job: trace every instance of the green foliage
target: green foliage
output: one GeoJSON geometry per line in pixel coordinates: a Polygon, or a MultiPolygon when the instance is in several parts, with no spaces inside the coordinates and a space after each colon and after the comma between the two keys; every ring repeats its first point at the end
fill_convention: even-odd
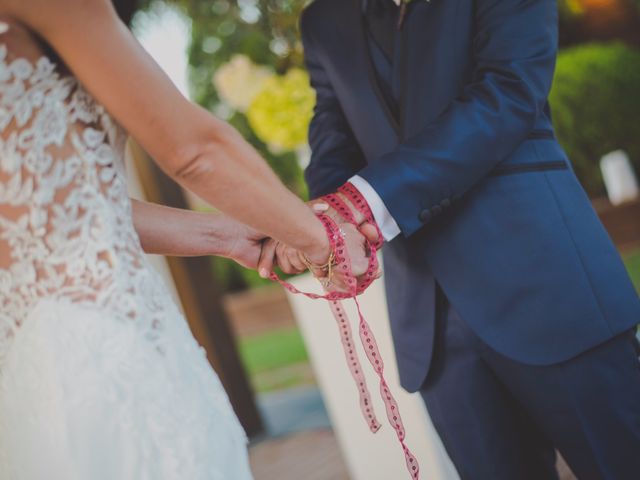
{"type": "Polygon", "coordinates": [[[640,250],[636,251],[636,252],[626,255],[624,259],[627,269],[636,288],[640,294],[640,250]]]}
{"type": "Polygon", "coordinates": [[[604,194],[604,187],[599,167],[600,156],[614,150],[623,149],[630,155],[636,170],[640,173],[640,137],[638,133],[640,116],[640,51],[614,42],[614,44],[588,44],[564,50],[559,54],[554,84],[550,97],[553,120],[559,139],[572,161],[579,178],[589,194],[593,196],[604,194]]]}
{"type": "Polygon", "coordinates": [[[314,381],[308,365],[309,359],[301,334],[297,328],[274,331],[257,336],[240,339],[239,344],[239,352],[245,368],[255,388],[259,392],[278,390],[296,385],[307,384],[314,381]]]}
{"type": "Polygon", "coordinates": [[[558,8],[560,20],[562,22],[569,22],[573,21],[577,17],[581,16],[584,11],[579,1],[580,0],[558,0],[558,8]]]}
{"type": "Polygon", "coordinates": [[[271,370],[294,363],[304,362],[308,362],[308,357],[301,334],[297,328],[286,330],[280,330],[267,333],[258,336],[241,339],[239,347],[242,359],[245,366],[250,373],[259,373],[271,370]]]}
{"type": "Polygon", "coordinates": [[[316,102],[315,92],[311,88],[307,72],[299,68],[289,69],[286,75],[275,76],[267,80],[262,90],[253,101],[247,113],[249,123],[258,136],[269,145],[278,150],[294,150],[299,147],[307,144],[309,124],[313,115],[313,109],[316,102]]]}

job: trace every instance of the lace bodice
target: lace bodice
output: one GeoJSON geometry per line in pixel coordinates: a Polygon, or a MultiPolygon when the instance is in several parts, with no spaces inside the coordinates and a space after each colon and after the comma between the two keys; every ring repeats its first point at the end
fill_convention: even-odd
{"type": "Polygon", "coordinates": [[[23,41],[12,41],[12,30],[0,36],[0,373],[3,358],[21,324],[37,303],[44,298],[63,298],[75,303],[89,303],[108,310],[120,318],[138,321],[145,335],[158,341],[162,325],[160,311],[173,307],[166,298],[158,298],[157,279],[147,268],[138,237],[133,227],[124,171],[125,132],[73,77],[64,73],[32,44],[26,49],[23,41]]]}

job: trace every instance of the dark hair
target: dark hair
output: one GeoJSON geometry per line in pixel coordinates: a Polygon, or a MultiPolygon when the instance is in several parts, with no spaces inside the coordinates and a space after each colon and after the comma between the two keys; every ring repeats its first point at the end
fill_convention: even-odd
{"type": "MultiPolygon", "coordinates": [[[[134,15],[140,6],[142,0],[112,0],[113,5],[119,17],[126,25],[130,25],[134,15]]],[[[53,62],[58,64],[61,69],[66,71],[67,69],[62,60],[59,56],[48,43],[41,39],[40,41],[46,54],[53,62]]]]}

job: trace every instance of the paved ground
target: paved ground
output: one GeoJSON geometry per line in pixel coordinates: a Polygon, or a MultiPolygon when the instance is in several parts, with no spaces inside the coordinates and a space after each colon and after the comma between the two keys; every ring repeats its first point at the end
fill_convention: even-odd
{"type": "Polygon", "coordinates": [[[277,286],[271,286],[225,296],[223,300],[225,308],[229,316],[236,335],[242,337],[260,335],[274,330],[290,328],[297,325],[283,289],[277,286]]]}
{"type": "Polygon", "coordinates": [[[326,429],[320,429],[295,434],[259,443],[253,446],[250,451],[250,456],[254,475],[256,480],[350,480],[340,452],[332,432],[326,429]]]}
{"type": "Polygon", "coordinates": [[[337,443],[330,426],[330,422],[319,391],[312,387],[306,387],[259,395],[258,405],[266,425],[267,433],[264,439],[254,442],[250,449],[251,462],[256,480],[350,480],[337,443]]]}
{"type": "Polygon", "coordinates": [[[318,429],[331,430],[331,425],[321,395],[318,389],[314,387],[302,387],[258,395],[258,406],[266,426],[268,437],[280,437],[284,435],[318,429]]]}

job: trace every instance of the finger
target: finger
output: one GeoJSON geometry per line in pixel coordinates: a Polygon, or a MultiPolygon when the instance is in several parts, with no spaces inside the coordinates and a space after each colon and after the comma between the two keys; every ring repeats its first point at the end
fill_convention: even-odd
{"type": "Polygon", "coordinates": [[[364,256],[359,256],[356,260],[352,262],[352,274],[357,277],[359,277],[365,274],[368,268],[369,264],[368,259],[364,256]]]}
{"type": "Polygon", "coordinates": [[[323,214],[328,216],[336,222],[340,223],[344,221],[339,213],[328,204],[322,201],[312,204],[312,208],[315,214],[323,214]]]}
{"type": "Polygon", "coordinates": [[[312,275],[317,278],[323,278],[327,277],[328,272],[325,270],[317,268],[312,268],[311,271],[312,275]]]}
{"type": "Polygon", "coordinates": [[[288,246],[285,250],[285,255],[288,261],[291,268],[291,274],[298,274],[306,271],[306,266],[301,261],[296,251],[288,246]]]}
{"type": "Polygon", "coordinates": [[[286,246],[282,244],[278,244],[276,250],[276,254],[278,265],[284,273],[289,275],[295,273],[295,271],[291,265],[286,253],[286,246]]]}
{"type": "Polygon", "coordinates": [[[378,241],[379,237],[378,231],[376,227],[369,223],[365,223],[360,226],[360,231],[365,237],[369,242],[374,243],[378,241]]]}
{"type": "Polygon", "coordinates": [[[351,271],[354,276],[359,276],[366,272],[369,264],[369,258],[364,237],[356,228],[351,225],[345,225],[343,229],[345,233],[345,245],[349,256],[351,267],[351,271]]]}
{"type": "Polygon", "coordinates": [[[301,273],[307,270],[307,268],[305,264],[300,257],[297,250],[296,250],[288,246],[287,251],[287,256],[292,267],[296,269],[296,273],[301,273]]]}
{"type": "Polygon", "coordinates": [[[344,202],[349,208],[355,220],[358,225],[364,223],[365,219],[364,215],[356,208],[350,198],[347,197],[343,194],[341,193],[337,194],[341,197],[344,202]]]}
{"type": "Polygon", "coordinates": [[[258,269],[259,275],[263,278],[268,278],[270,274],[273,270],[273,265],[277,243],[274,239],[269,239],[263,243],[262,249],[260,254],[260,258],[258,264],[258,269]]]}
{"type": "Polygon", "coordinates": [[[317,213],[324,213],[328,211],[330,207],[327,203],[323,202],[317,202],[319,203],[314,203],[312,206],[312,210],[317,213]]]}

